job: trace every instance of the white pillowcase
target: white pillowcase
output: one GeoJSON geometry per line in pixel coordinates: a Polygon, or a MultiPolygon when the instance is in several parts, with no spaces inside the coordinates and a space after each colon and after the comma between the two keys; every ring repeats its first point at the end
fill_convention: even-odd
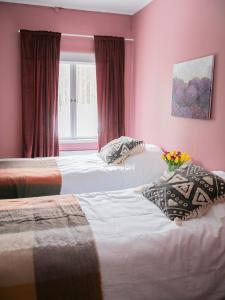
{"type": "Polygon", "coordinates": [[[125,167],[132,167],[136,170],[138,174],[141,174],[138,176],[143,176],[142,180],[143,184],[148,184],[152,181],[157,179],[163,175],[163,173],[167,170],[167,166],[165,162],[165,161],[162,160],[162,151],[160,147],[155,145],[147,144],[145,146],[145,150],[142,152],[128,157],[124,164],[125,167]]]}
{"type": "Polygon", "coordinates": [[[160,147],[156,145],[149,144],[145,144],[145,147],[143,152],[135,154],[127,158],[125,162],[123,163],[126,165],[136,165],[140,167],[143,167],[147,165],[149,167],[150,165],[148,164],[153,164],[166,169],[166,164],[162,159],[162,155],[163,153],[160,147]]]}

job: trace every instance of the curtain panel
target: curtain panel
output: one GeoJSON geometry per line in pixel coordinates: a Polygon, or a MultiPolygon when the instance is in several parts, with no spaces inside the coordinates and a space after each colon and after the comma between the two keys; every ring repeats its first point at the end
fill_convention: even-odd
{"type": "Polygon", "coordinates": [[[98,145],[99,149],[113,139],[117,138],[125,134],[124,109],[124,76],[125,54],[125,43],[124,38],[120,37],[96,36],[94,38],[95,49],[96,67],[97,88],[98,108],[99,136],[98,139],[98,145]]]}
{"type": "Polygon", "coordinates": [[[20,30],[21,44],[21,67],[22,89],[22,105],[23,139],[23,157],[39,157],[56,156],[59,154],[58,131],[57,117],[58,97],[59,57],[60,59],[60,46],[61,34],[52,32],[20,30]]]}

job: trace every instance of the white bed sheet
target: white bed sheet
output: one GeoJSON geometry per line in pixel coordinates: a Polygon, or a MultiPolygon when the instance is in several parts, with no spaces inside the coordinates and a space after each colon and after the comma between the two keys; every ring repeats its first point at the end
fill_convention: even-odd
{"type": "Polygon", "coordinates": [[[99,255],[104,295],[104,300],[205,300],[214,300],[225,299],[225,204],[215,205],[204,217],[187,221],[180,227],[166,218],[159,208],[133,189],[119,191],[84,194],[78,195],[83,210],[88,218],[94,234],[99,255]]]}
{"type": "Polygon", "coordinates": [[[152,145],[146,145],[146,150],[142,153],[131,156],[121,165],[109,165],[101,159],[98,153],[94,153],[85,155],[79,155],[62,157],[56,158],[57,163],[62,175],[62,185],[61,194],[95,192],[102,191],[123,189],[148,183],[160,177],[166,169],[167,167],[165,163],[161,158],[162,152],[158,146],[152,145]]]}

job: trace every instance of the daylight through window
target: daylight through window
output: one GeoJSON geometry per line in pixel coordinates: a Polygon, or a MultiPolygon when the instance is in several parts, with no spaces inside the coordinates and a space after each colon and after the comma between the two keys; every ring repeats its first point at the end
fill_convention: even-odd
{"type": "Polygon", "coordinates": [[[58,101],[59,137],[61,139],[80,139],[97,138],[97,102],[96,79],[96,68],[94,63],[60,62],[59,80],[58,101]]]}

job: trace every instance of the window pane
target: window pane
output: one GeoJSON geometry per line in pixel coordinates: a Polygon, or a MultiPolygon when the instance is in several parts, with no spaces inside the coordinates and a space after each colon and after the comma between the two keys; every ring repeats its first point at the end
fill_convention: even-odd
{"type": "Polygon", "coordinates": [[[76,105],[77,103],[76,110],[76,123],[77,137],[97,137],[97,128],[98,124],[97,115],[97,101],[96,78],[96,70],[94,64],[88,64],[76,63],[76,105]]]}
{"type": "Polygon", "coordinates": [[[59,75],[59,79],[58,100],[58,119],[59,137],[62,138],[66,138],[71,137],[71,128],[70,124],[71,124],[70,103],[70,64],[68,63],[60,63],[59,75]]]}

